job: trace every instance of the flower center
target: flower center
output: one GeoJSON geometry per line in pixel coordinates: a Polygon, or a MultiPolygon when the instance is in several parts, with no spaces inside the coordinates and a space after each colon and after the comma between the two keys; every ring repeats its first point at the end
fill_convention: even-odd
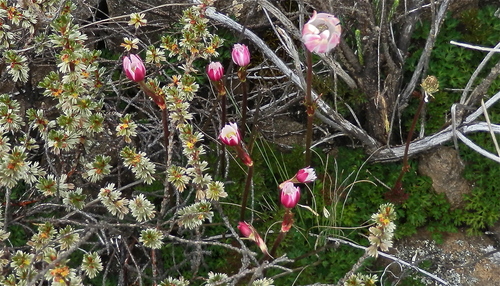
{"type": "Polygon", "coordinates": [[[319,33],[321,33],[329,29],[329,27],[325,24],[320,24],[315,27],[319,30],[319,33]]]}
{"type": "Polygon", "coordinates": [[[227,133],[225,137],[228,139],[232,139],[231,138],[236,136],[236,132],[232,131],[231,131],[227,133]]]}
{"type": "Polygon", "coordinates": [[[131,63],[130,68],[132,72],[136,72],[135,71],[137,67],[138,66],[134,63],[131,63]]]}

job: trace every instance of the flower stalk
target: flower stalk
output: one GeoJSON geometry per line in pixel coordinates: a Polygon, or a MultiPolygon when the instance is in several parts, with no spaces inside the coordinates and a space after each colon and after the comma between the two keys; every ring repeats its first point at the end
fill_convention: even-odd
{"type": "MultiPolygon", "coordinates": [[[[163,91],[152,82],[149,84],[145,82],[146,72],[145,66],[141,58],[137,54],[132,54],[123,58],[123,68],[127,77],[138,84],[143,92],[147,95],[155,102],[162,112],[162,124],[164,136],[165,160],[165,166],[167,166],[170,160],[169,155],[169,138],[170,134],[169,127],[169,118],[163,91]]],[[[167,185],[165,187],[168,191],[171,206],[173,206],[174,200],[173,202],[174,190],[167,185]]]]}
{"type": "Polygon", "coordinates": [[[409,198],[409,194],[404,192],[402,181],[405,174],[409,171],[410,167],[408,162],[408,158],[409,148],[417,122],[423,108],[424,104],[428,102],[430,95],[432,98],[432,94],[438,91],[439,85],[437,78],[434,76],[429,76],[422,82],[421,86],[424,90],[424,94],[421,95],[419,105],[413,119],[406,141],[405,145],[405,149],[403,159],[403,165],[400,173],[392,189],[384,194],[384,197],[389,201],[393,203],[402,203],[409,198]]]}
{"type": "Polygon", "coordinates": [[[253,174],[253,161],[247,151],[244,149],[242,140],[241,139],[241,134],[236,123],[229,123],[222,129],[219,135],[219,138],[223,144],[229,146],[234,147],[236,151],[238,156],[243,163],[248,166],[247,176],[244,190],[242,199],[240,215],[240,220],[243,222],[247,204],[248,196],[250,190],[253,174]]]}
{"type": "Polygon", "coordinates": [[[248,95],[248,84],[246,80],[245,78],[246,76],[246,69],[241,68],[238,74],[243,73],[245,74],[240,77],[240,76],[239,77],[241,81],[242,97],[241,116],[242,136],[244,139],[246,132],[246,125],[247,115],[248,95]],[[242,78],[245,79],[245,80],[241,80],[242,78]]]}
{"type": "Polygon", "coordinates": [[[250,191],[253,175],[253,171],[254,167],[255,166],[251,165],[248,167],[246,180],[243,194],[241,203],[240,216],[240,220],[244,220],[248,201],[248,196],[250,191]]]}
{"type": "Polygon", "coordinates": [[[337,46],[340,42],[341,28],[339,19],[330,14],[324,13],[318,13],[314,11],[312,16],[309,21],[305,24],[302,30],[302,40],[306,49],[306,64],[307,68],[306,79],[306,88],[305,103],[307,115],[306,138],[305,149],[306,147],[305,161],[305,165],[311,165],[311,147],[313,131],[313,118],[316,108],[315,104],[312,99],[312,53],[327,53],[337,46]]]}
{"type": "Polygon", "coordinates": [[[153,90],[148,84],[143,81],[138,81],[140,82],[137,82],[141,88],[141,90],[153,100],[158,106],[161,110],[165,110],[166,106],[164,97],[153,90]]]}
{"type": "Polygon", "coordinates": [[[306,63],[307,67],[306,80],[306,89],[305,102],[307,117],[306,133],[305,152],[306,150],[305,159],[305,165],[307,166],[311,165],[312,158],[311,157],[311,149],[313,130],[313,117],[315,113],[315,107],[314,103],[312,99],[312,53],[306,50],[306,63]]]}
{"type": "Polygon", "coordinates": [[[220,62],[211,62],[207,67],[207,74],[209,78],[215,86],[220,101],[221,109],[221,123],[223,126],[226,122],[226,110],[227,100],[225,86],[223,80],[224,72],[224,68],[220,62]]]}
{"type": "Polygon", "coordinates": [[[284,182],[279,185],[280,191],[280,200],[281,204],[285,207],[285,213],[282,221],[280,233],[274,243],[270,253],[270,257],[274,257],[279,246],[293,225],[294,220],[293,217],[294,216],[291,210],[297,205],[301,197],[300,188],[295,186],[294,183],[308,183],[312,182],[317,179],[314,169],[310,168],[305,168],[298,171],[294,177],[284,182]]]}
{"type": "Polygon", "coordinates": [[[403,165],[401,169],[400,173],[392,189],[384,194],[385,199],[393,203],[397,204],[402,203],[408,199],[409,194],[404,192],[402,181],[403,177],[404,177],[405,173],[409,171],[410,167],[408,163],[408,156],[409,146],[420,114],[424,105],[424,98],[425,97],[421,96],[419,105],[416,112],[411,125],[406,141],[404,154],[403,159],[403,165]]]}
{"type": "Polygon", "coordinates": [[[242,131],[241,129],[241,134],[243,138],[245,137],[246,129],[247,108],[248,102],[248,89],[246,77],[247,77],[247,68],[250,62],[250,54],[247,46],[243,44],[235,44],[232,51],[232,59],[235,64],[239,66],[239,69],[237,73],[239,79],[241,83],[242,92],[241,121],[242,131]]]}

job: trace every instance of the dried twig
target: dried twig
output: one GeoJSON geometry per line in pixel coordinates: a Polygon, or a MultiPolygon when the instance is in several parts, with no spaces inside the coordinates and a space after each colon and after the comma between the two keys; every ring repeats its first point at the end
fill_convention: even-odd
{"type": "MultiPolygon", "coordinates": [[[[448,282],[447,282],[433,274],[414,265],[396,257],[392,255],[379,251],[378,250],[378,254],[381,256],[397,262],[405,266],[415,270],[425,275],[442,284],[443,285],[449,285],[448,282]]],[[[367,249],[368,248],[349,241],[337,238],[327,237],[326,239],[331,242],[334,242],[343,244],[366,251],[367,249]]],[[[309,235],[315,237],[319,237],[319,235],[310,233],[309,235]]]]}

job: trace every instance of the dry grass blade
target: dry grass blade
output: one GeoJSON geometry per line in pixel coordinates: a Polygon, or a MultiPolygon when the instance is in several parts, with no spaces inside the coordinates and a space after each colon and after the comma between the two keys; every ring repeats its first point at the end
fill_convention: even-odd
{"type": "Polygon", "coordinates": [[[490,133],[492,137],[493,142],[495,146],[496,152],[497,150],[497,154],[500,158],[500,149],[494,132],[492,128],[491,129],[491,124],[488,113],[487,109],[484,103],[484,100],[481,100],[481,105],[484,113],[485,119],[488,125],[490,133]]]}

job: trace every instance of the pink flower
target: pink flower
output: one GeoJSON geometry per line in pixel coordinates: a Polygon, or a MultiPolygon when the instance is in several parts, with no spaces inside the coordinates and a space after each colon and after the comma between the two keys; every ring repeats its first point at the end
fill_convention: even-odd
{"type": "Polygon", "coordinates": [[[139,56],[135,54],[131,54],[130,56],[125,56],[123,59],[123,68],[127,77],[131,80],[135,82],[140,82],[144,80],[146,74],[146,70],[144,64],[142,60],[139,56]]]}
{"type": "Polygon", "coordinates": [[[289,208],[290,209],[296,206],[298,202],[300,199],[300,191],[299,187],[295,187],[293,183],[291,182],[285,182],[282,186],[280,194],[280,199],[281,203],[285,208],[289,208]]]}
{"type": "Polygon", "coordinates": [[[250,54],[247,46],[243,44],[235,44],[232,50],[232,59],[234,63],[241,67],[246,67],[250,62],[250,54]]]}
{"type": "Polygon", "coordinates": [[[241,136],[236,123],[229,123],[224,126],[220,133],[218,138],[222,141],[222,143],[226,145],[235,147],[236,151],[237,151],[238,155],[244,164],[248,166],[252,166],[253,162],[251,158],[244,148],[243,148],[241,140],[241,136]]]}
{"type": "Polygon", "coordinates": [[[332,15],[324,13],[317,14],[315,10],[311,18],[304,26],[302,32],[302,39],[306,47],[310,52],[317,53],[326,53],[338,45],[340,41],[341,28],[339,19],[332,15]]]}
{"type": "Polygon", "coordinates": [[[211,80],[216,82],[221,80],[224,74],[224,69],[221,63],[219,62],[211,62],[207,67],[207,74],[210,80],[211,80]]]}
{"type": "Polygon", "coordinates": [[[308,167],[306,168],[300,169],[295,176],[298,182],[303,183],[308,183],[312,182],[317,179],[317,177],[313,168],[308,167]]]}
{"type": "Polygon", "coordinates": [[[224,126],[219,135],[219,139],[221,140],[223,144],[230,146],[237,146],[240,144],[241,140],[240,134],[236,123],[229,123],[224,126]]]}
{"type": "Polygon", "coordinates": [[[268,249],[265,243],[258,233],[254,227],[249,224],[245,222],[239,222],[238,227],[238,228],[242,235],[250,240],[254,241],[259,247],[263,253],[268,255],[268,249]]]}

